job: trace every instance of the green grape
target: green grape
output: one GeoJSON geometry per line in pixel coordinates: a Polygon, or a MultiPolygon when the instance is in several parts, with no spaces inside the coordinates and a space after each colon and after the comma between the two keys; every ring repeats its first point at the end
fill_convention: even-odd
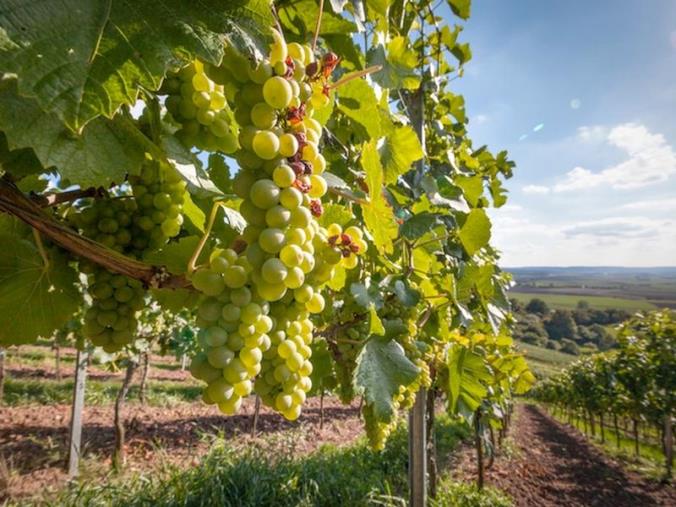
{"type": "Polygon", "coordinates": [[[251,186],[249,196],[254,205],[262,209],[268,209],[273,207],[279,202],[280,194],[280,189],[272,180],[266,179],[260,179],[251,186]]]}
{"type": "Polygon", "coordinates": [[[288,270],[282,261],[277,258],[273,257],[264,262],[261,268],[261,275],[265,281],[271,284],[278,284],[283,282],[288,274],[288,270]]]}
{"type": "Polygon", "coordinates": [[[297,153],[299,148],[299,144],[297,139],[294,134],[289,133],[285,133],[278,137],[280,144],[279,153],[284,157],[293,157],[297,153]]]}
{"type": "Polygon", "coordinates": [[[268,130],[264,130],[256,133],[253,138],[252,143],[252,147],[255,154],[263,160],[271,160],[278,156],[280,144],[278,136],[273,132],[268,130]]]}
{"type": "Polygon", "coordinates": [[[275,76],[266,80],[263,86],[263,96],[266,103],[275,109],[282,110],[288,106],[292,98],[293,94],[291,86],[287,80],[279,76],[275,76]]]}
{"type": "MultiPolygon", "coordinates": [[[[274,183],[280,188],[284,188],[288,187],[292,185],[296,179],[296,175],[291,167],[287,165],[280,165],[275,168],[272,175],[274,183]]],[[[280,153],[281,151],[282,141],[283,135],[280,138],[280,153]]]]}
{"type": "Polygon", "coordinates": [[[276,110],[269,106],[267,103],[262,102],[253,106],[250,114],[253,125],[260,129],[270,129],[277,123],[277,117],[276,110]]]}
{"type": "Polygon", "coordinates": [[[219,150],[227,154],[235,152],[237,148],[236,139],[236,130],[230,120],[231,114],[228,104],[224,87],[211,79],[219,73],[211,66],[196,60],[176,73],[170,73],[160,91],[169,94],[165,102],[168,111],[182,127],[175,134],[181,141],[189,147],[195,147],[202,150],[214,151],[219,150]]]}

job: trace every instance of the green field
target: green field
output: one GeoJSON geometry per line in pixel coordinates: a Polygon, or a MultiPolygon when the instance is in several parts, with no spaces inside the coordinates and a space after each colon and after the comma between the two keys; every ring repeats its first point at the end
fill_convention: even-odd
{"type": "Polygon", "coordinates": [[[621,298],[602,296],[597,296],[557,294],[553,294],[538,292],[524,292],[510,291],[508,296],[524,303],[528,303],[531,299],[536,298],[544,300],[550,307],[562,309],[574,309],[581,300],[586,301],[591,308],[600,309],[620,309],[630,311],[646,310],[657,309],[656,305],[645,300],[621,298]]]}
{"type": "Polygon", "coordinates": [[[517,347],[525,354],[529,366],[535,375],[540,378],[546,378],[558,372],[563,369],[569,364],[577,360],[579,356],[562,353],[558,351],[544,348],[522,342],[516,342],[517,347]]]}

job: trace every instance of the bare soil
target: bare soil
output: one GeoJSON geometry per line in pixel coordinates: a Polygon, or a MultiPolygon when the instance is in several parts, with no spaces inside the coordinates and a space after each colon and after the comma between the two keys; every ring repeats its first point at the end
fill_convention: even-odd
{"type": "MultiPolygon", "coordinates": [[[[485,483],[507,492],[513,499],[517,507],[552,507],[556,506],[623,507],[676,506],[676,489],[671,486],[652,481],[639,474],[625,469],[621,464],[603,453],[574,428],[556,421],[538,407],[531,405],[519,405],[510,431],[513,447],[510,458],[499,456],[492,467],[485,472],[485,483]]],[[[456,465],[458,469],[457,476],[468,481],[476,481],[476,463],[473,448],[467,446],[459,456],[456,465]]]]}
{"type": "MultiPolygon", "coordinates": [[[[212,445],[214,434],[221,434],[235,445],[245,445],[255,442],[264,444],[276,438],[286,439],[285,446],[292,446],[295,454],[308,453],[327,443],[339,445],[353,441],[362,433],[362,424],[359,420],[357,403],[350,406],[342,405],[339,400],[326,397],[324,405],[325,423],[320,431],[319,397],[308,399],[302,415],[296,422],[289,422],[266,407],[261,407],[255,439],[250,435],[255,402],[252,398],[246,399],[239,416],[223,416],[215,407],[197,403],[183,403],[170,407],[143,406],[137,403],[130,403],[125,407],[127,463],[125,473],[151,470],[167,464],[182,466],[195,466],[212,445]]],[[[40,491],[52,491],[63,487],[67,479],[64,469],[66,463],[70,414],[70,405],[31,405],[15,407],[0,407],[0,503],[8,497],[15,500],[31,496],[40,491]]],[[[110,456],[114,445],[113,406],[91,406],[85,408],[83,434],[83,465],[88,476],[104,477],[110,469],[110,456]]]]}

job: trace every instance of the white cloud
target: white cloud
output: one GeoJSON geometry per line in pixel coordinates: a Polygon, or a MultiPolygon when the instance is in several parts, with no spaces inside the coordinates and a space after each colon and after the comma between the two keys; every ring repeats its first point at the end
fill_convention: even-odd
{"type": "Polygon", "coordinates": [[[606,127],[597,125],[598,126],[582,126],[578,128],[577,133],[577,139],[584,142],[600,142],[604,141],[608,134],[608,130],[606,127]]]}
{"type": "Polygon", "coordinates": [[[644,217],[624,217],[592,219],[584,222],[558,222],[554,219],[539,218],[534,220],[532,211],[526,209],[518,213],[505,213],[503,209],[491,210],[491,218],[493,222],[493,243],[502,253],[501,264],[505,266],[598,265],[631,266],[646,266],[673,265],[676,254],[676,222],[672,219],[651,219],[644,217]]]}
{"type": "Polygon", "coordinates": [[[583,236],[587,236],[599,238],[636,238],[655,237],[659,236],[662,227],[666,227],[670,225],[669,221],[648,219],[641,217],[613,217],[577,223],[574,225],[565,227],[561,230],[567,237],[583,236]]]}
{"type": "MultiPolygon", "coordinates": [[[[554,192],[561,192],[591,188],[606,185],[614,189],[627,189],[638,188],[665,181],[672,175],[676,174],[676,154],[661,134],[653,134],[645,126],[633,123],[626,123],[612,128],[605,137],[606,142],[626,152],[630,158],[597,173],[582,167],[576,167],[567,173],[564,180],[553,187],[554,192]]],[[[581,127],[578,131],[578,136],[581,140],[590,141],[601,135],[603,127],[581,127]]]]}
{"type": "Polygon", "coordinates": [[[534,185],[530,184],[532,185],[527,185],[523,187],[522,186],[522,191],[527,194],[548,194],[550,191],[549,187],[540,185],[534,185]]]}
{"type": "Polygon", "coordinates": [[[627,203],[621,206],[622,209],[630,210],[663,212],[676,211],[676,198],[667,198],[663,199],[659,199],[638,201],[627,203]]]}

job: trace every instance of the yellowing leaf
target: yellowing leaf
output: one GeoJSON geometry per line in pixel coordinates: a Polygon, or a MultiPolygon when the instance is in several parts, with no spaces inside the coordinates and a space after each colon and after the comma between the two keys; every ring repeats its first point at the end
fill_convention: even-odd
{"type": "Polygon", "coordinates": [[[371,234],[378,250],[390,254],[393,250],[392,242],[398,235],[398,225],[393,214],[393,210],[382,195],[383,185],[383,169],[374,140],[363,145],[361,160],[361,164],[366,174],[366,180],[369,190],[369,203],[362,205],[363,218],[367,229],[371,234]]]}
{"type": "Polygon", "coordinates": [[[373,304],[371,304],[369,308],[369,334],[373,334],[381,336],[385,335],[385,329],[380,318],[379,317],[373,304]]]}

